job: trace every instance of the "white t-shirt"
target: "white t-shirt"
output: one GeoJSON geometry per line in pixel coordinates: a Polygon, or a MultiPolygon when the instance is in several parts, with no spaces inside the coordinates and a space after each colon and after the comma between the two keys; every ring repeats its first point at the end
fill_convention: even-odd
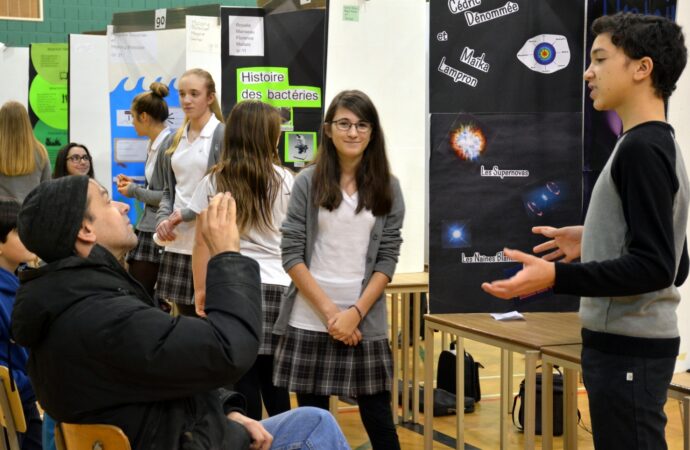
{"type": "MultiPolygon", "coordinates": [[[[366,256],[369,245],[371,232],[375,223],[375,218],[370,210],[364,209],[355,214],[358,203],[358,193],[351,196],[342,191],[343,199],[339,207],[331,212],[320,206],[318,214],[318,232],[316,237],[309,270],[315,280],[333,302],[342,310],[354,304],[360,297],[365,272],[366,256]]],[[[319,315],[306,298],[298,291],[290,319],[289,324],[296,328],[324,332],[328,331],[319,315]]]]}
{"type": "MultiPolygon", "coordinates": [[[[188,208],[194,191],[208,169],[208,163],[213,134],[220,121],[212,114],[198,138],[193,143],[189,143],[187,135],[189,123],[185,128],[179,144],[171,158],[171,165],[176,178],[174,210],[188,208]]],[[[170,252],[191,255],[193,247],[195,231],[195,221],[182,222],[175,227],[174,232],[176,236],[175,240],[166,245],[165,250],[170,252]]]]}
{"type": "MultiPolygon", "coordinates": [[[[261,283],[287,286],[290,282],[290,278],[285,272],[282,266],[280,243],[281,239],[280,227],[286,215],[290,195],[294,182],[294,178],[291,172],[281,166],[273,165],[274,169],[282,180],[281,186],[272,207],[273,229],[261,232],[256,229],[251,229],[240,237],[240,250],[243,255],[253,258],[260,264],[261,283]]],[[[198,214],[208,206],[208,199],[217,193],[215,174],[209,174],[203,178],[193,195],[189,208],[198,214]]]]}
{"type": "Polygon", "coordinates": [[[145,176],[147,184],[149,183],[152,177],[154,172],[155,166],[158,156],[158,148],[164,139],[172,132],[170,127],[166,127],[157,136],[154,141],[150,142],[147,158],[145,165],[145,176]]]}

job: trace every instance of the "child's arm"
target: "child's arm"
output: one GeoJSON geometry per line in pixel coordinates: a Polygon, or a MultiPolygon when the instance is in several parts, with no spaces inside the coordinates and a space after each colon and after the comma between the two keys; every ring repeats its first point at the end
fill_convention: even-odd
{"type": "Polygon", "coordinates": [[[397,179],[392,178],[391,185],[393,200],[391,210],[385,219],[381,236],[372,235],[371,239],[381,239],[372,275],[360,298],[355,302],[354,306],[341,312],[329,322],[329,333],[336,339],[349,334],[364,318],[376,302],[382,298],[386,287],[392,278],[395,271],[402,242],[401,231],[405,210],[402,193],[397,179]]]}
{"type": "Polygon", "coordinates": [[[193,248],[192,259],[193,284],[194,288],[194,302],[197,315],[204,318],[206,315],[204,311],[206,292],[206,279],[207,267],[210,257],[210,253],[201,233],[202,225],[201,220],[203,219],[199,218],[195,228],[195,239],[193,248]]]}
{"type": "MultiPolygon", "coordinates": [[[[299,291],[314,307],[321,316],[323,322],[327,323],[330,318],[338,313],[339,309],[321,288],[311,274],[306,264],[305,255],[307,243],[307,211],[310,200],[309,187],[310,181],[307,173],[303,172],[296,177],[291,193],[286,216],[281,227],[282,236],[281,241],[282,263],[285,270],[291,278],[299,291]]],[[[350,345],[355,345],[362,338],[358,330],[346,341],[342,341],[350,345]]]]}
{"type": "Polygon", "coordinates": [[[340,311],[332,300],[327,295],[312,276],[307,266],[303,263],[299,263],[291,268],[288,272],[288,274],[303,297],[305,297],[316,309],[322,317],[322,321],[326,322],[340,311]]]}
{"type": "MultiPolygon", "coordinates": [[[[316,309],[327,328],[333,319],[342,313],[339,309],[323,290],[313,277],[305,263],[298,263],[287,272],[303,297],[316,309]]],[[[357,345],[362,339],[361,332],[357,329],[358,322],[346,333],[340,333],[338,337],[334,336],[330,333],[334,338],[343,342],[348,345],[357,345]]]]}

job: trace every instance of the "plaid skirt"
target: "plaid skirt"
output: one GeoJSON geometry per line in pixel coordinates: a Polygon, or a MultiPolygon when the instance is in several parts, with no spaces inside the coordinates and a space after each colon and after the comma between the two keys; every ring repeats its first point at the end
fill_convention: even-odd
{"type": "Polygon", "coordinates": [[[371,395],[385,391],[390,391],[393,374],[392,365],[392,353],[387,339],[371,341],[362,341],[356,346],[352,347],[334,339],[327,333],[301,329],[289,326],[280,340],[275,352],[273,382],[276,386],[285,388],[289,391],[300,393],[309,393],[317,395],[336,395],[354,397],[361,395],[371,395]]]}
{"type": "Polygon", "coordinates": [[[175,303],[185,304],[189,305],[194,304],[194,293],[191,260],[191,255],[188,255],[164,251],[161,260],[156,287],[156,294],[159,299],[163,299],[175,303]]]}
{"type": "Polygon", "coordinates": [[[149,262],[159,264],[164,251],[163,247],[158,246],[153,240],[153,233],[136,230],[135,232],[137,236],[138,240],[137,246],[127,254],[126,261],[138,261],[149,262]]]}
{"type": "Polygon", "coordinates": [[[278,317],[282,301],[287,291],[287,286],[274,285],[268,284],[262,284],[261,287],[263,324],[262,339],[259,350],[259,354],[264,355],[270,355],[274,354],[277,344],[281,336],[273,334],[273,327],[278,317]]]}

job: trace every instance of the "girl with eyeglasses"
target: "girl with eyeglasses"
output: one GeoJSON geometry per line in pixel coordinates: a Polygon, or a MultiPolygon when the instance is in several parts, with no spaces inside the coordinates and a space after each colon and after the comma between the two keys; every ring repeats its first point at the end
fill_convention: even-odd
{"type": "MultiPolygon", "coordinates": [[[[237,209],[237,221],[240,232],[240,249],[243,254],[254,259],[259,263],[261,278],[263,329],[259,354],[253,366],[233,387],[247,399],[247,415],[256,420],[262,420],[262,400],[270,417],[290,409],[289,393],[286,389],[274,387],[271,379],[273,371],[273,356],[278,337],[272,330],[290,279],[282,268],[280,245],[281,236],[279,228],[285,216],[292,186],[294,182],[293,175],[281,165],[277,150],[277,146],[281,133],[281,120],[278,110],[260,101],[247,100],[236,104],[227,119],[221,160],[201,182],[197,188],[190,204],[192,210],[199,213],[208,206],[208,198],[219,192],[231,192],[236,201],[237,209]]],[[[205,292],[206,268],[209,258],[209,251],[202,237],[197,233],[194,246],[193,264],[196,310],[198,315],[203,315],[205,292]]]]}
{"type": "Polygon", "coordinates": [[[9,101],[0,106],[0,196],[13,198],[21,203],[29,192],[40,183],[51,178],[51,169],[48,154],[44,146],[34,136],[27,110],[21,103],[14,101],[9,101]]]}
{"type": "Polygon", "coordinates": [[[391,410],[392,357],[387,335],[387,319],[384,289],[393,276],[400,249],[404,204],[398,180],[390,174],[383,134],[376,109],[367,94],[354,90],[340,92],[333,100],[326,113],[315,165],[306,168],[296,177],[285,221],[282,226],[282,263],[292,282],[273,331],[282,335],[275,353],[274,383],[296,393],[299,406],[313,406],[328,409],[329,395],[356,397],[363,422],[374,450],[400,448],[391,410]]]}
{"type": "Polygon", "coordinates": [[[60,149],[57,154],[53,176],[54,179],[70,175],[86,175],[94,179],[94,171],[92,163],[92,158],[86,146],[82,144],[70,143],[60,149]]]}
{"type": "Polygon", "coordinates": [[[169,93],[169,87],[159,82],[153,82],[148,92],[141,93],[134,97],[130,109],[135,130],[138,135],[147,137],[149,142],[144,172],[145,184],[138,184],[130,177],[120,173],[117,178],[117,190],[126,197],[133,198],[145,204],[144,212],[136,226],[136,232],[138,239],[137,247],[127,254],[128,272],[142,284],[149,294],[153,296],[163,249],[152,240],[156,225],[156,214],[163,195],[164,181],[160,174],[154,170],[161,150],[169,147],[173,134],[166,122],[169,116],[169,110],[165,98],[169,93]]]}
{"type": "Polygon", "coordinates": [[[172,303],[174,314],[196,316],[191,260],[195,231],[196,213],[188,207],[198,184],[211,167],[219,160],[225,126],[216,93],[215,83],[210,73],[202,69],[190,69],[185,72],[178,81],[180,104],[185,114],[184,124],[173,136],[171,145],[159,158],[159,163],[156,168],[164,180],[164,188],[157,214],[156,238],[165,245],[158,274],[156,296],[172,303]]]}

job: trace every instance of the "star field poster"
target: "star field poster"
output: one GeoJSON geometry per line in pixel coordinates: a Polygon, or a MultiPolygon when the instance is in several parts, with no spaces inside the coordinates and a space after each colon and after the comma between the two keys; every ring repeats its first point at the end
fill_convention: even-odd
{"type": "Polygon", "coordinates": [[[580,223],[582,183],[582,124],[584,1],[528,1],[450,0],[431,3],[430,34],[430,109],[431,113],[430,156],[430,299],[432,312],[572,311],[578,308],[578,298],[570,296],[557,296],[547,291],[511,301],[497,299],[481,291],[481,282],[511,277],[521,266],[503,255],[504,246],[530,252],[533,246],[546,240],[530,233],[535,225],[565,226],[580,223]]]}

